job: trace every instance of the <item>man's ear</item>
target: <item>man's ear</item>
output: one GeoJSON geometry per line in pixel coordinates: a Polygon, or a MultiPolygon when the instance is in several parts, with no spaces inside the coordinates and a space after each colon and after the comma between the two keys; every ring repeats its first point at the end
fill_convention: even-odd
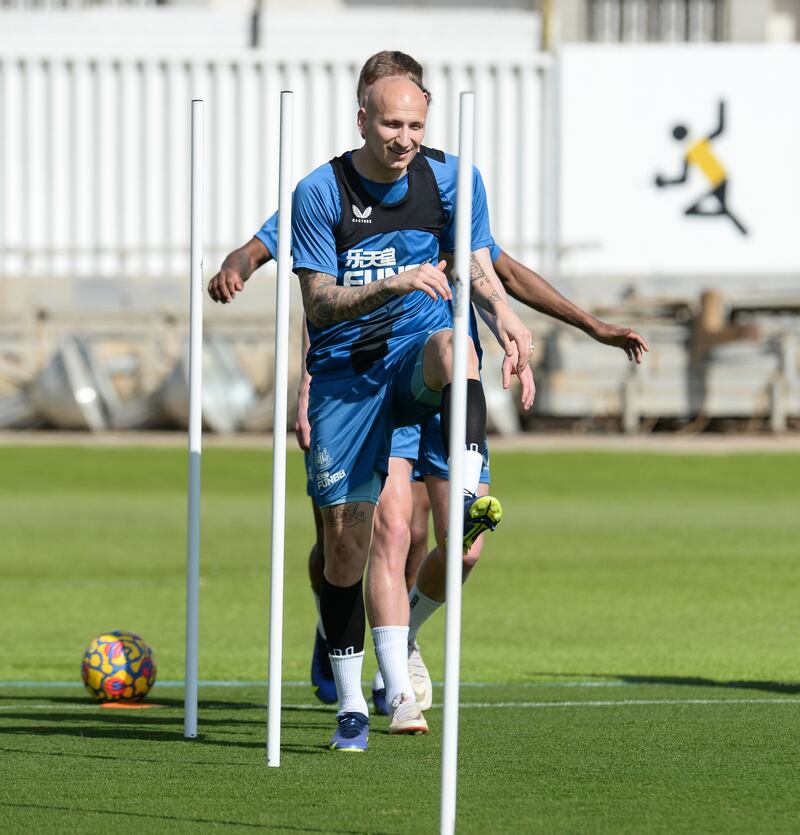
{"type": "Polygon", "coordinates": [[[365,139],[366,137],[366,120],[367,116],[365,107],[360,107],[357,114],[357,128],[362,138],[365,139]]]}

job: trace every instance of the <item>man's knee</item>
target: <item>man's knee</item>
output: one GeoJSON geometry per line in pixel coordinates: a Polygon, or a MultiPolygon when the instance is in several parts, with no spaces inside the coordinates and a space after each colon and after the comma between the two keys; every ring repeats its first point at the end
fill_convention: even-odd
{"type": "Polygon", "coordinates": [[[349,586],[361,579],[363,575],[366,562],[366,555],[363,548],[358,543],[351,539],[339,537],[333,538],[329,537],[326,541],[326,558],[324,568],[324,576],[331,584],[339,586],[349,586]]]}
{"type": "MultiPolygon", "coordinates": [[[[453,354],[453,331],[448,329],[436,332],[430,336],[426,344],[423,360],[424,378],[431,388],[441,388],[450,383],[452,376],[453,354]]],[[[467,342],[467,359],[468,377],[475,379],[479,379],[479,364],[477,354],[471,338],[467,342]]]]}
{"type": "Polygon", "coordinates": [[[425,356],[431,351],[431,356],[436,358],[440,361],[450,358],[452,356],[453,344],[453,335],[454,333],[452,329],[444,329],[431,334],[426,343],[425,348],[425,356]]]}
{"type": "Polygon", "coordinates": [[[386,512],[376,514],[371,551],[371,559],[373,563],[377,561],[392,565],[404,565],[411,539],[409,520],[405,515],[386,512]]]}
{"type": "Polygon", "coordinates": [[[332,564],[338,566],[358,561],[360,559],[362,550],[359,543],[353,539],[347,537],[337,536],[330,536],[326,538],[326,564],[332,564]]]}

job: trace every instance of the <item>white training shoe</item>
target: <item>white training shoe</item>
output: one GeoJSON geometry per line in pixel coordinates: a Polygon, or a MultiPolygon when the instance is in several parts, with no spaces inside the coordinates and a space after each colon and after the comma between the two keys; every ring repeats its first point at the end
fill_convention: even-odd
{"type": "Polygon", "coordinates": [[[427,667],[422,659],[419,644],[415,640],[409,647],[408,661],[409,677],[417,704],[422,712],[430,709],[432,704],[432,682],[427,667]]]}
{"type": "Polygon", "coordinates": [[[389,734],[420,734],[428,732],[428,725],[417,703],[407,693],[401,693],[392,701],[391,718],[389,729],[389,734]]]}

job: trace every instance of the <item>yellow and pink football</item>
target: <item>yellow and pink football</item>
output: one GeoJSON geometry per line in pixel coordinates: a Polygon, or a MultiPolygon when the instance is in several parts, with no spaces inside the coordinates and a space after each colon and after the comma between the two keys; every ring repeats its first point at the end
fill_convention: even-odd
{"type": "Polygon", "coordinates": [[[84,655],[82,665],[82,679],[91,696],[100,701],[139,701],[145,698],[156,680],[156,666],[151,649],[140,637],[130,632],[116,631],[97,636],[89,645],[84,655]]]}

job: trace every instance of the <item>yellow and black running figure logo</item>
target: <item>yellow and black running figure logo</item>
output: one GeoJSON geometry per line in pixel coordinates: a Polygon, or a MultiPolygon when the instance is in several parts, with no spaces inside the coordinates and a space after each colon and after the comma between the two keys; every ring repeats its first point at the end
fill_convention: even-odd
{"type": "Polygon", "coordinates": [[[746,228],[730,211],[727,204],[727,194],[728,178],[725,169],[712,149],[712,141],[723,133],[725,125],[725,102],[720,100],[718,126],[714,131],[704,138],[697,140],[690,138],[688,128],[681,124],[674,125],[672,135],[676,141],[682,142],[687,139],[683,162],[683,170],[678,177],[671,179],[659,174],[655,178],[655,185],[660,188],[682,184],[687,181],[690,166],[696,166],[710,183],[711,189],[684,211],[686,215],[706,217],[727,216],[743,236],[748,234],[746,228]]]}

